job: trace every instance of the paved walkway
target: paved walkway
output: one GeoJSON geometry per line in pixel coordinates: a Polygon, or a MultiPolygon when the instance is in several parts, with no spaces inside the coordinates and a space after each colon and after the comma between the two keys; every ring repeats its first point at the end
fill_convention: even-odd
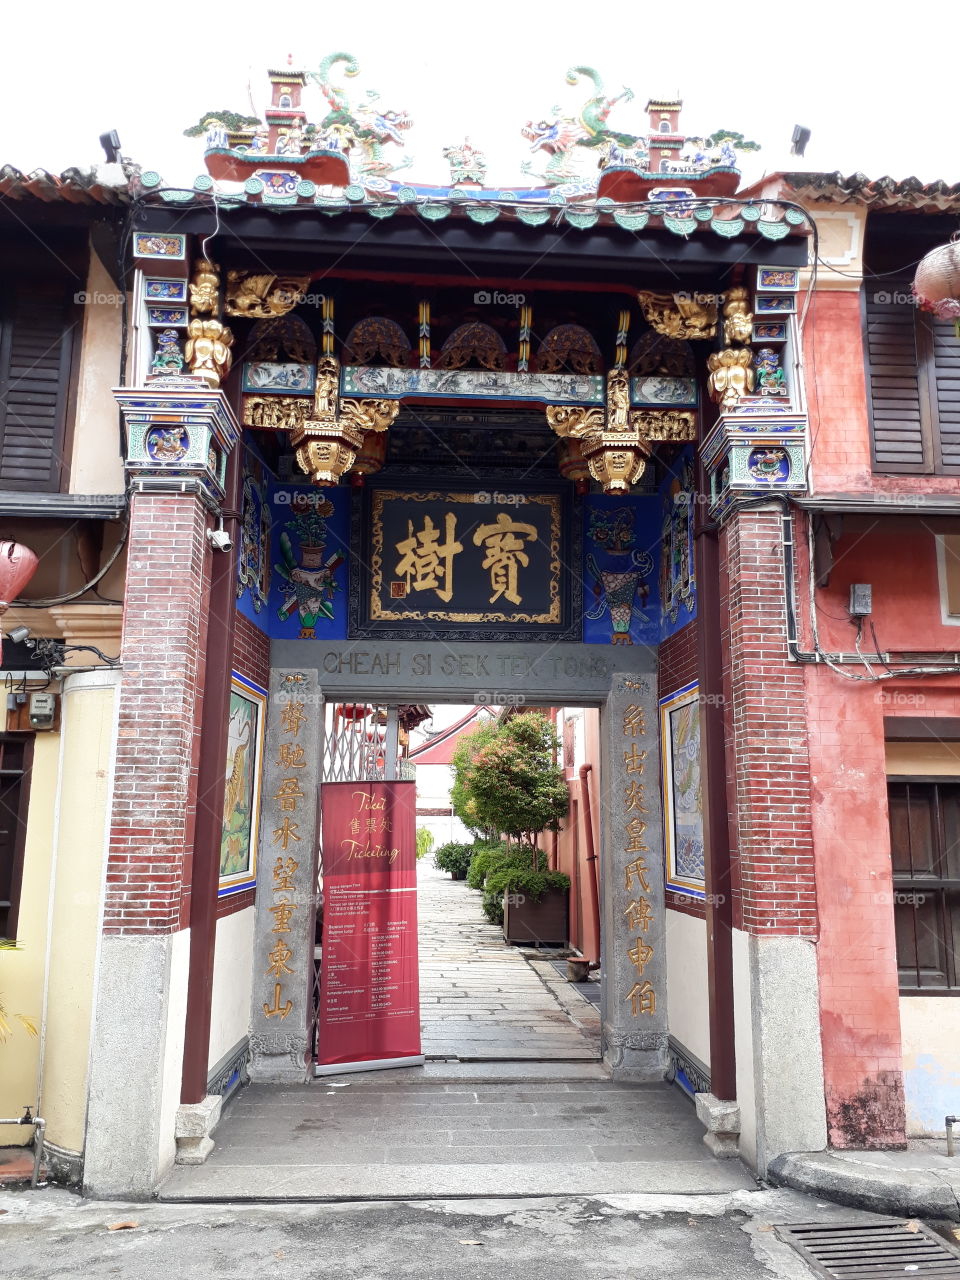
{"type": "Polygon", "coordinates": [[[424,1055],[431,1059],[471,1061],[551,1060],[573,1062],[599,1059],[599,1018],[597,1010],[544,960],[529,961],[521,950],[504,942],[501,927],[488,924],[480,907],[480,894],[434,868],[428,855],[418,866],[418,890],[422,1042],[424,1055]]]}
{"type": "MultiPolygon", "coordinates": [[[[529,1081],[471,1079],[471,1064],[451,1064],[439,1076],[439,1066],[429,1067],[328,1078],[297,1088],[252,1084],[233,1102],[215,1134],[216,1148],[203,1166],[176,1169],[159,1193],[162,1200],[364,1200],[496,1195],[649,1193],[718,1193],[755,1187],[755,1181],[737,1160],[715,1160],[702,1142],[703,1131],[690,1104],[675,1087],[663,1084],[632,1086],[589,1078],[600,1069],[592,1064],[566,1066],[567,1081],[539,1078],[539,1067],[528,1067],[529,1081]]],[[[476,1063],[472,1071],[493,1071],[476,1063]]]]}

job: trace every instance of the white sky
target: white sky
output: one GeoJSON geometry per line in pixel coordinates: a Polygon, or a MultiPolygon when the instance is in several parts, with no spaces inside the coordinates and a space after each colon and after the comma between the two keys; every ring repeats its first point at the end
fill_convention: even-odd
{"type": "MultiPolygon", "coordinates": [[[[183,139],[181,131],[213,108],[247,111],[248,81],[263,106],[267,63],[316,67],[324,55],[342,49],[358,58],[362,74],[348,83],[354,101],[374,87],[386,108],[406,109],[416,122],[406,137],[416,164],[402,175],[416,181],[445,183],[449,172],[441,148],[468,137],[488,155],[488,185],[521,186],[520,162],[530,153],[518,130],[527,119],[545,119],[556,104],[574,113],[588,94],[563,82],[569,64],[595,66],[611,93],[628,84],[637,97],[611,114],[611,128],[643,133],[647,97],[680,93],[684,100],[682,129],[693,136],[729,127],[764,145],[759,155],[747,157],[746,178],[784,167],[865,172],[870,177],[960,180],[955,124],[958,112],[955,61],[959,23],[956,3],[928,0],[908,6],[815,0],[799,5],[731,7],[720,3],[633,0],[617,5],[565,1],[525,6],[514,0],[484,0],[480,3],[365,0],[364,4],[226,2],[217,5],[169,0],[150,5],[38,0],[6,7],[0,65],[0,161],[22,169],[84,167],[102,158],[97,135],[115,127],[126,155],[172,182],[189,183],[203,170],[201,139],[183,139]],[[789,137],[796,122],[813,129],[805,159],[788,158],[789,137]]],[[[323,103],[315,89],[307,114],[319,120],[323,103]]]]}

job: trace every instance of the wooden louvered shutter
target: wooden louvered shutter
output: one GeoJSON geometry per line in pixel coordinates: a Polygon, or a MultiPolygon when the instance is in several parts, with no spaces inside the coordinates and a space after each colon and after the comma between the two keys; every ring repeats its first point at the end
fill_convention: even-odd
{"type": "Polygon", "coordinates": [[[930,398],[935,412],[934,433],[939,455],[937,469],[952,474],[960,473],[960,344],[952,321],[939,321],[930,315],[921,313],[919,321],[926,331],[926,359],[930,380],[930,398]]]}
{"type": "Polygon", "coordinates": [[[917,309],[910,303],[893,301],[910,295],[910,284],[884,282],[883,290],[868,289],[866,298],[865,345],[868,364],[868,394],[872,430],[874,464],[877,470],[904,473],[932,471],[934,463],[930,425],[929,389],[918,359],[916,323],[917,309]]]}
{"type": "Polygon", "coordinates": [[[73,321],[66,292],[61,283],[10,280],[4,292],[0,341],[0,489],[58,491],[61,478],[71,354],[73,321]]]}

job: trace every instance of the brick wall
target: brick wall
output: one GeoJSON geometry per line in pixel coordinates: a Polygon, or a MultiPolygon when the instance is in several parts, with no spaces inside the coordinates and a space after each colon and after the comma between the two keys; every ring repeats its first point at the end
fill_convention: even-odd
{"type": "Polygon", "coordinates": [[[724,648],[729,800],[735,925],[751,933],[817,937],[817,916],[810,806],[810,787],[804,670],[787,658],[780,511],[749,510],[737,514],[724,529],[721,538],[724,648]]]}
{"type": "Polygon", "coordinates": [[[659,697],[663,698],[675,692],[697,678],[697,623],[695,619],[662,642],[658,651],[658,677],[659,697]]]}
{"type": "MultiPolygon", "coordinates": [[[[233,656],[233,669],[264,688],[269,688],[270,662],[270,639],[254,623],[238,611],[236,617],[233,656]]],[[[255,900],[255,889],[250,889],[225,896],[217,901],[217,918],[235,913],[253,905],[255,900]]]]}
{"type": "Polygon", "coordinates": [[[123,667],[103,932],[110,934],[170,933],[185,927],[188,920],[200,731],[199,725],[206,643],[210,561],[204,508],[193,495],[137,494],[132,498],[121,655],[123,667]]]}

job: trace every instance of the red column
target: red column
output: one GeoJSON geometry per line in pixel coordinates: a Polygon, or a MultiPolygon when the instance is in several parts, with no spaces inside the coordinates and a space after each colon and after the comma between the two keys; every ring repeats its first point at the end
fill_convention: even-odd
{"type": "Polygon", "coordinates": [[[883,708],[876,685],[859,685],[822,668],[807,670],[812,784],[812,807],[821,936],[818,952],[825,1086],[830,1144],[839,1147],[883,1148],[905,1144],[905,1108],[902,1071],[898,981],[893,913],[893,890],[884,753],[883,708]]]}
{"type": "Polygon", "coordinates": [[[206,639],[210,565],[206,510],[197,495],[141,492],[132,497],[121,658],[122,662],[118,739],[103,933],[108,934],[168,934],[184,928],[188,921],[206,639]]]}

